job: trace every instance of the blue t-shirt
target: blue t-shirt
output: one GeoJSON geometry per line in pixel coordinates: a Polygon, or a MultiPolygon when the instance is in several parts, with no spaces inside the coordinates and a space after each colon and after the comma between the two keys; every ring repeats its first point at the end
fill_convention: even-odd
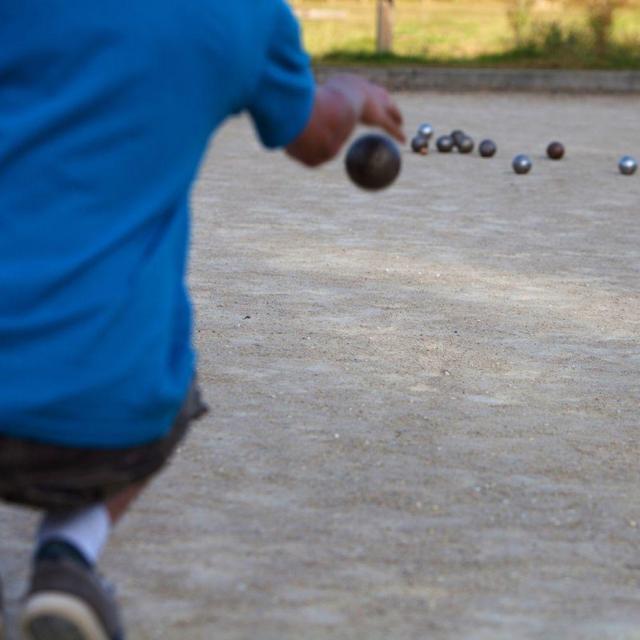
{"type": "Polygon", "coordinates": [[[2,0],[0,10],[0,434],[80,447],[117,448],[148,442],[164,435],[170,428],[193,377],[195,357],[191,337],[192,312],[185,282],[189,227],[189,191],[211,134],[231,114],[248,111],[265,146],[272,148],[288,145],[304,128],[312,110],[314,84],[308,58],[301,47],[298,24],[284,0],[104,0],[98,3],[75,0],[2,0]]]}

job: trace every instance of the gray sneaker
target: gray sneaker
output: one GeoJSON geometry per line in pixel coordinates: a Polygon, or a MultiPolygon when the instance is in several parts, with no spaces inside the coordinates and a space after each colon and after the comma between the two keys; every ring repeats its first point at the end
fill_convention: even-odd
{"type": "Polygon", "coordinates": [[[70,558],[36,560],[29,590],[22,609],[20,621],[21,638],[25,640],[124,640],[124,634],[116,603],[112,593],[94,570],[70,558]]]}

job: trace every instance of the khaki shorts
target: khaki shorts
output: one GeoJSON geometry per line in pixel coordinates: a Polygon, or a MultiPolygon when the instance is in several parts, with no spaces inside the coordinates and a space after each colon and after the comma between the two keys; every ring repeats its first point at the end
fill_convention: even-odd
{"type": "Polygon", "coordinates": [[[144,481],[160,470],[167,462],[188,431],[190,423],[207,412],[198,387],[194,381],[170,432],[161,439],[142,445],[124,449],[102,450],[73,448],[46,444],[28,440],[0,436],[0,500],[49,511],[75,509],[105,500],[130,486],[144,481]]]}

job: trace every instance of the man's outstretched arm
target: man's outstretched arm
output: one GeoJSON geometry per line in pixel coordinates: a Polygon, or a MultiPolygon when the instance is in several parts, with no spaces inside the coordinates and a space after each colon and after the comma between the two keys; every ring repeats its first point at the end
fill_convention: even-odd
{"type": "Polygon", "coordinates": [[[335,157],[358,123],[379,127],[401,142],[405,141],[402,125],[403,121],[401,112],[386,90],[355,75],[341,74],[332,77],[317,89],[312,114],[303,132],[285,149],[290,156],[308,166],[317,166],[335,157]]]}

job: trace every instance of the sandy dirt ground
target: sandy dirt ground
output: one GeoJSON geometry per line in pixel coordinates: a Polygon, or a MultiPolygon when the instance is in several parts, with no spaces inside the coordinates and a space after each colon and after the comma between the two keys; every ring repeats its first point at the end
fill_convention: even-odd
{"type": "MultiPolygon", "coordinates": [[[[212,411],[114,535],[101,565],[118,587],[132,639],[210,640],[640,639],[640,176],[625,178],[617,173],[617,158],[624,153],[640,154],[638,98],[416,94],[399,96],[410,131],[427,119],[442,133],[460,126],[479,138],[493,136],[501,149],[494,160],[434,153],[425,158],[403,152],[403,172],[393,188],[374,196],[349,185],[340,160],[314,172],[298,167],[279,154],[261,151],[246,120],[229,122],[214,143],[194,194],[195,217],[191,280],[196,309],[201,381],[212,411]],[[514,176],[509,163],[517,152],[529,152],[536,163],[529,177],[514,176]],[[569,157],[557,164],[543,158],[547,143],[556,137],[566,142],[569,157]]],[[[0,564],[12,612],[25,583],[35,515],[4,507],[0,511],[0,564]]]]}

